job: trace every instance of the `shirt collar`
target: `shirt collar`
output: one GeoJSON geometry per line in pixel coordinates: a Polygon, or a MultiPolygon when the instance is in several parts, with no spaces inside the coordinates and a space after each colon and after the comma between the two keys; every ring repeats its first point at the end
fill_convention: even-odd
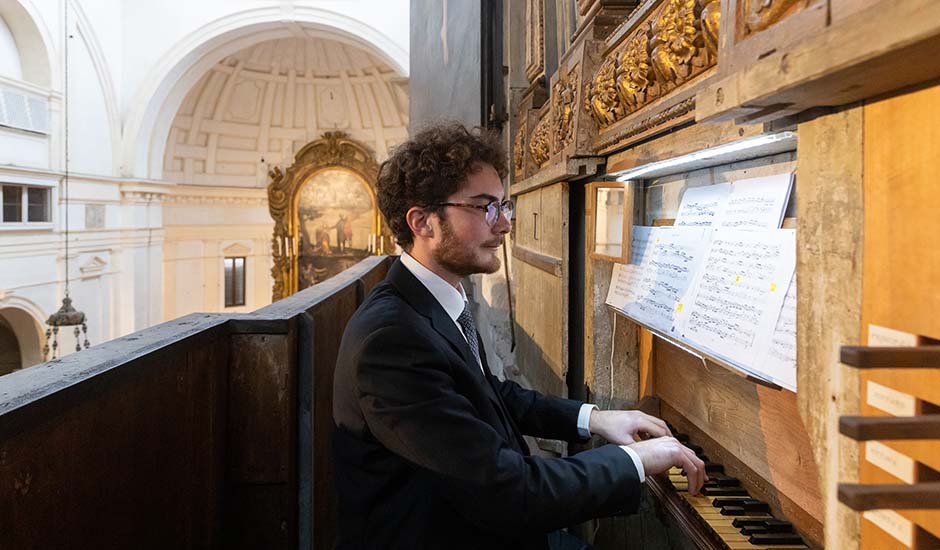
{"type": "Polygon", "coordinates": [[[467,299],[463,286],[459,283],[459,289],[454,287],[442,278],[420,263],[409,254],[403,251],[400,258],[402,264],[421,282],[440,304],[451,319],[456,321],[465,307],[467,299]]]}

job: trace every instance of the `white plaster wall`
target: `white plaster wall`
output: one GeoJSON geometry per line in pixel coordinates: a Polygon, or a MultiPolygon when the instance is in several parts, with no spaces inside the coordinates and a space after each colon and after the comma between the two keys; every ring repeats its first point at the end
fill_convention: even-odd
{"type": "Polygon", "coordinates": [[[104,90],[88,47],[88,32],[77,28],[73,31],[69,46],[69,87],[67,96],[69,105],[68,135],[69,149],[69,167],[71,171],[88,174],[105,175],[116,175],[115,160],[116,156],[115,145],[112,141],[112,129],[104,90]]]}
{"type": "Polygon", "coordinates": [[[22,80],[22,70],[19,51],[16,46],[15,40],[9,28],[6,24],[2,17],[0,17],[0,76],[3,76],[15,79],[22,80]]]}
{"type": "MultiPolygon", "coordinates": [[[[47,317],[59,308],[67,281],[74,305],[88,315],[88,337],[93,345],[193,311],[253,310],[271,302],[270,247],[273,223],[268,214],[265,189],[234,189],[222,174],[199,187],[161,178],[160,170],[151,174],[148,165],[128,166],[126,150],[147,150],[151,142],[165,144],[172,120],[187,90],[187,71],[204,71],[218,62],[220,49],[240,50],[271,33],[282,36],[339,33],[360,44],[367,37],[374,52],[404,77],[408,76],[409,0],[121,0],[0,0],[0,14],[7,28],[0,27],[0,87],[10,87],[47,101],[49,113],[48,135],[0,128],[0,181],[52,187],[52,222],[16,228],[0,226],[0,309],[14,308],[31,318],[36,334],[26,355],[39,357],[47,317]],[[222,259],[228,250],[243,250],[246,257],[246,306],[234,309],[224,308],[222,259]],[[65,227],[64,40],[69,31],[69,249],[67,274],[63,240],[65,227]],[[20,72],[15,68],[14,51],[19,56],[20,72]],[[177,103],[170,102],[173,89],[178,91],[177,103]]],[[[59,335],[64,354],[75,348],[71,333],[59,335]]],[[[394,93],[406,94],[408,84],[397,81],[394,93]]]]}
{"type": "Polygon", "coordinates": [[[270,303],[273,280],[270,274],[272,264],[270,246],[274,224],[269,214],[265,190],[209,187],[178,186],[178,192],[168,197],[163,209],[166,237],[164,243],[163,302],[164,318],[170,319],[194,312],[250,312],[270,303]],[[229,256],[244,256],[246,260],[245,305],[225,308],[223,259],[229,256]]]}

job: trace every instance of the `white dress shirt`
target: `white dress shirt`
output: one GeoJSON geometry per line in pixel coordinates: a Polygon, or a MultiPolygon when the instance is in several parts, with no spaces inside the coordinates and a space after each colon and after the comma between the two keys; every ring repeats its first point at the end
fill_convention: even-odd
{"type": "MultiPolygon", "coordinates": [[[[431,294],[440,304],[462,335],[466,336],[457,320],[468,302],[462,283],[455,287],[416,260],[408,253],[403,251],[400,257],[402,265],[424,285],[431,294]]],[[[584,403],[580,408],[577,421],[577,427],[579,434],[584,438],[590,437],[589,425],[590,415],[593,410],[597,409],[596,405],[584,403]]],[[[620,446],[634,461],[640,481],[645,482],[645,470],[638,454],[627,446],[620,446]]],[[[482,371],[482,364],[478,364],[482,371]]]]}

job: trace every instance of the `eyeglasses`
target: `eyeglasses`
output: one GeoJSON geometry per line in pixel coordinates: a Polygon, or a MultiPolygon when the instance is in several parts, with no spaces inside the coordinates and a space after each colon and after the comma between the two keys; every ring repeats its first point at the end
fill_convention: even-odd
{"type": "Polygon", "coordinates": [[[437,206],[450,206],[477,209],[485,212],[485,220],[488,225],[492,226],[497,223],[499,212],[508,220],[512,220],[514,212],[514,202],[508,199],[500,202],[496,201],[492,201],[484,206],[462,203],[452,203],[448,202],[442,203],[437,203],[437,206]]]}

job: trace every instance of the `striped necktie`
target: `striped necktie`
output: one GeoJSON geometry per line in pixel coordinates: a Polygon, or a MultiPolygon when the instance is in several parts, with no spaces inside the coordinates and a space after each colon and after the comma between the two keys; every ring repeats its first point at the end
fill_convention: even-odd
{"type": "Polygon", "coordinates": [[[457,321],[460,326],[472,352],[479,365],[482,365],[479,352],[477,333],[475,327],[474,321],[469,307],[469,303],[465,301],[465,305],[463,310],[457,319],[457,321]]]}

